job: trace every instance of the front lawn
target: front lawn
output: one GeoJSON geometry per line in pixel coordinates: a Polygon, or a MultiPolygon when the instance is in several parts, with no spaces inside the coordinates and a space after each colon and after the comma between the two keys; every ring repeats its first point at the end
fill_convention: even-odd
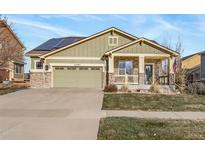
{"type": "Polygon", "coordinates": [[[135,118],[119,117],[109,117],[107,118],[103,118],[100,120],[100,124],[98,134],[98,139],[120,140],[174,140],[180,140],[201,139],[205,139],[205,121],[201,121],[181,120],[170,120],[148,119],[139,119],[135,118]]]}
{"type": "Polygon", "coordinates": [[[205,96],[197,95],[172,95],[152,94],[104,94],[103,105],[102,109],[105,110],[135,110],[154,111],[205,111],[205,96]]]}
{"type": "Polygon", "coordinates": [[[20,85],[22,86],[16,85],[14,85],[14,86],[7,88],[3,88],[5,89],[1,88],[0,91],[0,95],[4,95],[10,93],[15,92],[19,90],[22,90],[28,88],[28,86],[22,85],[24,86],[20,85]]]}
{"type": "Polygon", "coordinates": [[[8,93],[15,92],[17,90],[15,89],[8,88],[6,89],[0,89],[0,95],[3,95],[8,93]]]}

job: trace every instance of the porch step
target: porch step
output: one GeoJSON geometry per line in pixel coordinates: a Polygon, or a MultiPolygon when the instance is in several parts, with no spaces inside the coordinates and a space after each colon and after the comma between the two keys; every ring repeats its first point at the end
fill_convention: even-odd
{"type": "Polygon", "coordinates": [[[166,94],[175,94],[176,92],[175,93],[175,88],[171,86],[167,85],[161,85],[159,86],[161,93],[166,94]]]}

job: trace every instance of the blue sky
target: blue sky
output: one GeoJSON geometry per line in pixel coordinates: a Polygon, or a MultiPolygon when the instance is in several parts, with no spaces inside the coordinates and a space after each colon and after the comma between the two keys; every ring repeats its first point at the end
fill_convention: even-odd
{"type": "MultiPolygon", "coordinates": [[[[180,36],[183,46],[184,51],[182,56],[184,56],[197,52],[205,50],[205,15],[133,15],[124,15],[120,14],[110,15],[96,15],[92,14],[86,15],[87,14],[79,15],[56,15],[54,14],[34,15],[5,15],[8,17],[9,21],[13,23],[13,27],[15,31],[18,35],[26,47],[26,52],[37,46],[42,43],[51,38],[63,37],[68,36],[88,36],[105,29],[113,26],[123,30],[134,35],[138,37],[145,37],[149,39],[155,40],[160,43],[164,42],[165,39],[171,40],[174,44],[175,40],[180,36]]],[[[26,58],[26,62],[27,64],[25,68],[27,73],[29,69],[29,60],[30,59],[26,58]]]]}

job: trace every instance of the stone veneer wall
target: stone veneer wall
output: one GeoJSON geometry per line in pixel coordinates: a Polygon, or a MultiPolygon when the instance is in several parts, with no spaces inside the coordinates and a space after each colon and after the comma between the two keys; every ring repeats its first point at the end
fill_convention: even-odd
{"type": "Polygon", "coordinates": [[[109,84],[114,84],[114,74],[113,73],[109,73],[108,82],[109,80],[108,84],[111,85],[109,84]]]}
{"type": "Polygon", "coordinates": [[[103,79],[102,84],[102,89],[103,87],[103,90],[106,85],[106,72],[103,72],[103,74],[102,81],[103,79]]]}
{"type": "Polygon", "coordinates": [[[175,74],[174,73],[170,73],[169,76],[169,85],[174,85],[175,83],[175,74]]]}
{"type": "Polygon", "coordinates": [[[139,73],[139,85],[144,85],[145,81],[143,80],[145,80],[145,76],[144,73],[139,73]]]}
{"type": "Polygon", "coordinates": [[[43,72],[45,73],[41,72],[31,72],[30,75],[30,83],[32,88],[50,88],[51,86],[51,72],[43,72]]]}

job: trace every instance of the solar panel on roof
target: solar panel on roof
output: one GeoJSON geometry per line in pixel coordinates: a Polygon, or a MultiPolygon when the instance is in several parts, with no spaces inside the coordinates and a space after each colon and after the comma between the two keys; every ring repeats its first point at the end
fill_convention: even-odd
{"type": "Polygon", "coordinates": [[[37,47],[32,50],[35,51],[52,51],[54,49],[58,49],[66,46],[82,39],[86,37],[65,37],[63,38],[54,38],[47,41],[37,47]]]}

